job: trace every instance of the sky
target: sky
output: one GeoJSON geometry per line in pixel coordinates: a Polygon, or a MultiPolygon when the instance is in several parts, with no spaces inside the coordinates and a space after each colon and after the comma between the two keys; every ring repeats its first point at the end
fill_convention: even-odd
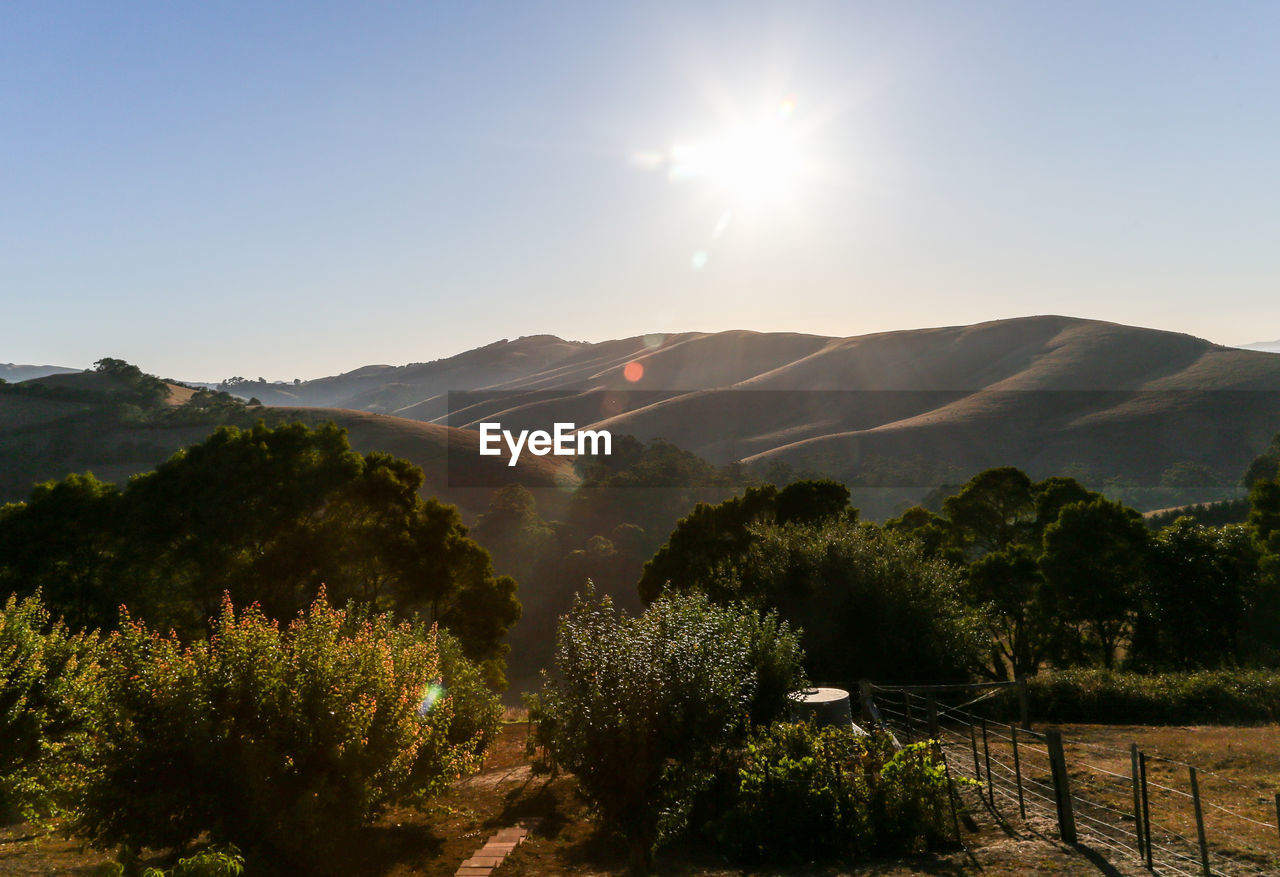
{"type": "Polygon", "coordinates": [[[500,339],[543,333],[586,342],[658,332],[736,329],[848,335],[1053,313],[1180,331],[1232,345],[1280,337],[1280,3],[1010,1],[449,3],[73,2],[11,0],[0,5],[0,361],[84,367],[104,356],[123,358],[154,374],[188,380],[315,378],[375,363],[425,362],[500,339]]]}

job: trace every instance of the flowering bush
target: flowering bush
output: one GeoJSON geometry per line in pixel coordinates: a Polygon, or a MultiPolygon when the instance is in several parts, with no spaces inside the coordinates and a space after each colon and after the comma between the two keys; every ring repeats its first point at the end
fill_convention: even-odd
{"type": "Polygon", "coordinates": [[[93,672],[92,656],[96,643],[95,635],[71,635],[61,623],[50,624],[49,614],[37,596],[19,600],[11,594],[0,611],[0,820],[37,818],[66,807],[77,773],[66,769],[67,761],[74,760],[87,741],[75,710],[80,686],[93,672]]]}
{"type": "Polygon", "coordinates": [[[336,846],[393,801],[438,790],[477,764],[480,750],[475,741],[450,738],[454,699],[443,690],[435,629],[396,623],[386,614],[351,620],[322,596],[284,630],[254,607],[237,612],[226,599],[208,640],[185,646],[174,634],[163,636],[128,618],[106,639],[92,725],[98,743],[88,761],[78,828],[97,845],[180,849],[200,838],[241,848],[249,862],[262,861],[288,872],[321,873],[336,846]]]}

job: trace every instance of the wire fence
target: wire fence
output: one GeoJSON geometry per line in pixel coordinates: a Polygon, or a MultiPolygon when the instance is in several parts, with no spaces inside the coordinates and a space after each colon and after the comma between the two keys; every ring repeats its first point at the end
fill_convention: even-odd
{"type": "Polygon", "coordinates": [[[861,688],[862,708],[903,743],[937,739],[951,774],[971,780],[986,806],[1000,819],[1016,816],[1028,822],[1054,824],[1065,841],[1089,846],[1113,858],[1134,859],[1156,873],[1194,877],[1248,877],[1280,874],[1280,795],[1194,765],[1142,751],[1136,743],[1124,748],[1064,737],[1059,731],[1036,731],[1019,725],[999,722],[982,714],[1014,682],[972,686],[889,686],[863,682],[861,688]]]}

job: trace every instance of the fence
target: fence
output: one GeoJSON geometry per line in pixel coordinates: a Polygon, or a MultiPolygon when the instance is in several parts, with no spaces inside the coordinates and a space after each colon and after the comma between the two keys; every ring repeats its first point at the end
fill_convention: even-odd
{"type": "Polygon", "coordinates": [[[1032,731],[1027,721],[1025,687],[1016,682],[965,686],[890,686],[862,682],[859,688],[864,712],[904,742],[937,739],[949,771],[973,781],[985,805],[1001,819],[1016,814],[1026,822],[1054,824],[1065,842],[1082,843],[1114,857],[1136,859],[1155,873],[1199,877],[1239,877],[1280,874],[1280,793],[1260,790],[1212,771],[1144,751],[1135,743],[1125,748],[1066,738],[1058,731],[1032,731]],[[1020,694],[1021,727],[989,718],[993,698],[1006,694],[1011,686],[1020,694]]]}

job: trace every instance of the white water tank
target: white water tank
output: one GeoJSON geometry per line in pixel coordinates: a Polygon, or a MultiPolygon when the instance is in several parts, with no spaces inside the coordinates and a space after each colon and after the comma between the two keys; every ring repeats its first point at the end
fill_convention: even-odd
{"type": "Polygon", "coordinates": [[[853,728],[859,734],[866,733],[852,721],[851,702],[849,692],[842,689],[821,687],[792,693],[791,698],[796,704],[797,718],[805,722],[811,718],[819,724],[853,728]]]}

